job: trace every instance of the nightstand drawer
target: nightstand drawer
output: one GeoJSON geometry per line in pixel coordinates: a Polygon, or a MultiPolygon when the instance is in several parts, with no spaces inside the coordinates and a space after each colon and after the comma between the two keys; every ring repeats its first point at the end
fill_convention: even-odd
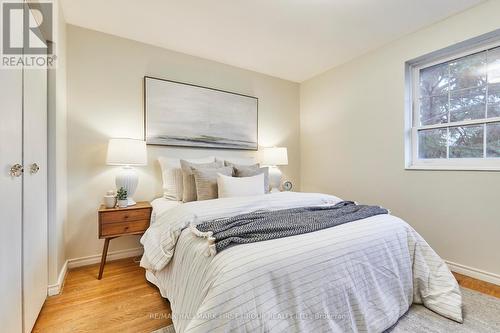
{"type": "Polygon", "coordinates": [[[150,220],[150,209],[138,209],[136,210],[129,210],[117,211],[105,212],[101,213],[101,222],[106,224],[107,223],[111,223],[131,221],[142,220],[150,220]]]}
{"type": "Polygon", "coordinates": [[[138,220],[136,221],[125,222],[117,223],[109,223],[101,225],[100,236],[103,237],[126,234],[129,233],[137,233],[144,232],[149,226],[149,220],[138,220]]]}

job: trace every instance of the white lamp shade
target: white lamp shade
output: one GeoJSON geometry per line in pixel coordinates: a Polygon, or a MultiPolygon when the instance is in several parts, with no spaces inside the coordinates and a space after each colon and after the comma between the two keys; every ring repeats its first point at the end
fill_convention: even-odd
{"type": "Polygon", "coordinates": [[[274,166],[284,165],[288,165],[287,147],[272,147],[270,148],[263,148],[262,153],[262,157],[261,161],[263,165],[274,166]]]}
{"type": "Polygon", "coordinates": [[[109,165],[119,165],[138,166],[142,166],[147,165],[147,155],[146,142],[142,140],[130,139],[110,139],[108,145],[107,158],[106,163],[109,165]]]}

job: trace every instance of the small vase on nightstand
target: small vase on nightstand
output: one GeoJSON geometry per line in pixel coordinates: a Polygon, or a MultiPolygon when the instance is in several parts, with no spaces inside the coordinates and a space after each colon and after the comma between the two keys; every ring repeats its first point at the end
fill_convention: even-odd
{"type": "Polygon", "coordinates": [[[104,203],[107,209],[108,208],[114,208],[116,205],[116,198],[114,194],[114,191],[107,191],[106,195],[104,197],[104,203]]]}

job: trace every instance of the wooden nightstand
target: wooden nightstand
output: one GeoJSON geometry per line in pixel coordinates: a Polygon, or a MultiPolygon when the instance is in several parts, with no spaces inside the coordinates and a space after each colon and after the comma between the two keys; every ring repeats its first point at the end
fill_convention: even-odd
{"type": "Polygon", "coordinates": [[[136,205],[123,208],[107,208],[103,205],[101,205],[98,211],[98,223],[99,237],[100,239],[104,238],[105,240],[98,278],[100,280],[102,277],[104,266],[105,266],[107,253],[110,240],[117,237],[128,235],[134,235],[143,234],[149,226],[152,208],[149,202],[137,202],[136,205]]]}

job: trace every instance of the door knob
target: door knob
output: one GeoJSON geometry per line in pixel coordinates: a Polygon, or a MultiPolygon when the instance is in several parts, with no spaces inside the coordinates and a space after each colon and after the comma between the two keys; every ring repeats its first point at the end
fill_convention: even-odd
{"type": "Polygon", "coordinates": [[[9,171],[11,177],[20,177],[22,174],[24,170],[22,165],[18,164],[14,164],[10,169],[10,173],[9,171]]]}
{"type": "Polygon", "coordinates": [[[36,174],[39,170],[40,168],[38,164],[37,163],[33,163],[30,167],[30,173],[32,174],[36,174]]]}

